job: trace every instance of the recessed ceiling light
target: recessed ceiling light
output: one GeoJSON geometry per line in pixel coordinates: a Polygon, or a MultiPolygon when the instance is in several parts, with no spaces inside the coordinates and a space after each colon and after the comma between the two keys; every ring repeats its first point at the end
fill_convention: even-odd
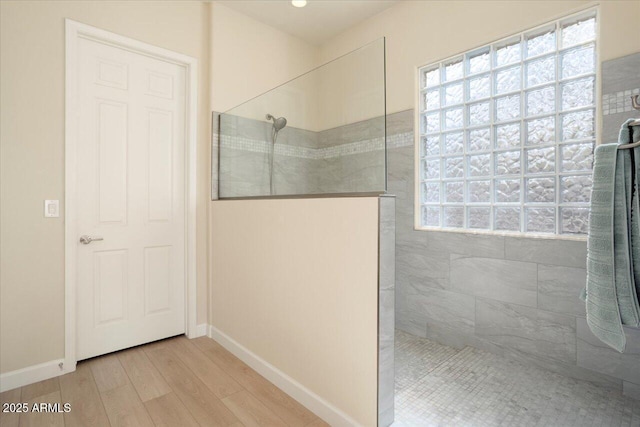
{"type": "Polygon", "coordinates": [[[306,6],[307,2],[306,0],[292,0],[291,3],[294,7],[302,8],[302,7],[306,6]]]}

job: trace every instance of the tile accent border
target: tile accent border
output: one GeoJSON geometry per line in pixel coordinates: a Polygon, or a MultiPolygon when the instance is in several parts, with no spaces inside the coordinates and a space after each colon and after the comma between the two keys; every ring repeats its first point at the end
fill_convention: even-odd
{"type": "MultiPolygon", "coordinates": [[[[384,150],[384,138],[375,138],[339,145],[320,148],[312,148],[278,143],[275,147],[275,154],[292,157],[319,160],[335,158],[350,155],[362,154],[369,152],[384,150]]],[[[221,145],[217,136],[213,137],[213,147],[217,148],[220,144],[223,149],[231,149],[249,152],[264,153],[269,153],[269,143],[261,140],[239,137],[234,137],[223,135],[221,139],[221,145]]],[[[413,143],[412,135],[410,142],[405,141],[406,138],[399,138],[401,134],[386,138],[394,143],[394,148],[413,143]]]]}
{"type": "MultiPolygon", "coordinates": [[[[276,144],[275,153],[287,156],[311,159],[327,159],[350,155],[360,154],[384,149],[384,145],[383,138],[374,138],[345,144],[321,148],[312,148],[283,144],[276,144]]],[[[227,149],[233,149],[251,152],[267,153],[269,149],[269,143],[261,140],[222,135],[222,148],[227,149]]],[[[387,149],[399,148],[413,145],[414,141],[412,132],[406,132],[393,135],[387,136],[387,149]]],[[[213,139],[213,148],[219,147],[219,138],[216,134],[213,139]]]]}
{"type": "MultiPolygon", "coordinates": [[[[281,155],[293,157],[317,160],[322,160],[383,150],[385,146],[383,137],[376,137],[348,143],[315,148],[279,143],[275,147],[275,153],[281,155]]],[[[217,131],[214,131],[212,137],[212,148],[216,149],[221,146],[224,149],[230,149],[260,153],[269,153],[269,142],[262,139],[249,138],[245,137],[226,135],[219,135],[217,131]]],[[[399,148],[413,145],[414,141],[413,131],[390,134],[388,132],[386,139],[387,145],[387,149],[399,148]]],[[[369,120],[376,120],[376,118],[369,120]]]]}
{"type": "Polygon", "coordinates": [[[636,95],[640,94],[640,88],[636,88],[634,89],[626,90],[602,95],[602,109],[603,115],[607,115],[635,111],[632,106],[630,99],[632,95],[636,95]]]}

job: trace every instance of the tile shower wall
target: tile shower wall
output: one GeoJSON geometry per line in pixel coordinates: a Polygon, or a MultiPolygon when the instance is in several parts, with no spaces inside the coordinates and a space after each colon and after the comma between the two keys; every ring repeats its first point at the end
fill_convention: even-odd
{"type": "MultiPolygon", "coordinates": [[[[384,117],[372,119],[318,132],[309,131],[289,126],[279,133],[274,158],[274,182],[278,194],[297,194],[382,192],[384,188],[384,117]]],[[[220,172],[228,184],[226,197],[235,197],[245,195],[269,195],[269,152],[271,137],[271,124],[263,121],[227,116],[223,135],[218,135],[218,113],[213,114],[212,148],[213,176],[217,176],[217,166],[221,167],[220,172]],[[218,163],[218,149],[221,142],[225,162],[218,163]]],[[[213,199],[218,196],[218,183],[213,179],[213,199]]]]}
{"type": "Polygon", "coordinates": [[[602,143],[617,142],[618,136],[621,125],[626,119],[634,117],[637,118],[640,113],[632,109],[630,96],[640,94],[640,53],[635,54],[604,62],[602,65],[602,113],[603,117],[602,138],[602,143]]]}
{"type": "MultiPolygon", "coordinates": [[[[506,354],[560,373],[623,391],[628,395],[640,399],[640,329],[626,328],[628,350],[623,354],[618,353],[596,339],[586,325],[584,304],[578,296],[586,281],[586,242],[414,230],[414,171],[413,110],[388,115],[388,191],[396,197],[396,328],[458,348],[469,345],[500,354],[506,354]]],[[[640,67],[640,54],[628,57],[603,63],[603,95],[609,87],[613,91],[627,91],[639,86],[637,71],[640,67]],[[627,70],[629,78],[625,83],[621,69],[627,70]]],[[[621,122],[637,114],[626,111],[604,116],[604,133],[610,127],[616,138],[621,122]]]]}
{"type": "MultiPolygon", "coordinates": [[[[257,195],[270,195],[269,176],[269,154],[272,128],[270,122],[227,116],[223,134],[218,135],[218,113],[213,114],[212,149],[212,162],[216,176],[218,167],[227,184],[225,197],[235,197],[248,194],[257,195]],[[219,144],[221,144],[225,161],[218,163],[219,144]]],[[[278,135],[278,143],[275,148],[274,167],[274,183],[278,194],[314,193],[317,180],[312,172],[316,169],[315,164],[317,133],[292,127],[288,127],[278,135]]],[[[218,195],[218,181],[213,179],[213,199],[218,195]]]]}
{"type": "Polygon", "coordinates": [[[317,168],[318,184],[320,188],[331,193],[347,193],[368,192],[372,189],[385,189],[384,177],[384,117],[377,117],[372,119],[362,121],[318,132],[318,142],[319,152],[326,154],[318,161],[317,168]]]}

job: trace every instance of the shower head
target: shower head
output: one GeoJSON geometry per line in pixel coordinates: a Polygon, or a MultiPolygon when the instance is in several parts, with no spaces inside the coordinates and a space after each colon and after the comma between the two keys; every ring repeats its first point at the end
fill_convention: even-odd
{"type": "Polygon", "coordinates": [[[272,120],[273,122],[273,127],[276,132],[278,132],[282,129],[287,125],[287,121],[286,118],[282,117],[276,118],[270,114],[267,114],[266,117],[267,120],[272,120]]]}

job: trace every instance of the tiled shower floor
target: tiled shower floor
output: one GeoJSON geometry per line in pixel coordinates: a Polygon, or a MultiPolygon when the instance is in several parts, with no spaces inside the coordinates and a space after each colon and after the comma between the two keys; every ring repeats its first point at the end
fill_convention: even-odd
{"type": "Polygon", "coordinates": [[[629,426],[640,427],[640,402],[612,391],[508,358],[496,355],[470,347],[459,350],[397,330],[396,335],[396,375],[395,420],[393,427],[445,426],[545,426],[580,426],[629,426]]]}

